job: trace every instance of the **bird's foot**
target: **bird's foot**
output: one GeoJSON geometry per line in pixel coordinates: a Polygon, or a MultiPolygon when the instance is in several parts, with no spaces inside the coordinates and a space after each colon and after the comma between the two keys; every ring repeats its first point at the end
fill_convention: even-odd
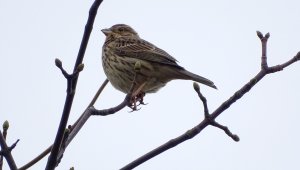
{"type": "Polygon", "coordinates": [[[129,107],[133,110],[129,112],[131,112],[140,110],[142,108],[137,108],[137,106],[142,105],[146,105],[143,100],[143,98],[145,95],[145,93],[144,92],[140,93],[134,96],[132,96],[130,103],[128,106],[129,107]]]}
{"type": "Polygon", "coordinates": [[[149,103],[144,103],[144,99],[145,93],[143,92],[141,93],[136,96],[138,100],[139,104],[138,102],[138,106],[141,105],[146,105],[149,103]]]}

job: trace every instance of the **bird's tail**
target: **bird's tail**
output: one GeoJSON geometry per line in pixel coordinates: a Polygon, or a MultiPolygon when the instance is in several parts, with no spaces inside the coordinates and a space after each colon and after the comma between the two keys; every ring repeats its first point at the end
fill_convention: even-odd
{"type": "Polygon", "coordinates": [[[208,86],[213,88],[217,89],[217,88],[212,81],[208,79],[203,77],[190,72],[184,69],[180,70],[179,71],[182,76],[182,79],[192,80],[208,86]]]}

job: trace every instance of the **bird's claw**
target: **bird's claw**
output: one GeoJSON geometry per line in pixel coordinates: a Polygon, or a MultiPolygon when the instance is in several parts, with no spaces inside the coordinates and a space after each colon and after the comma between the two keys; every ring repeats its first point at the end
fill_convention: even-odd
{"type": "Polygon", "coordinates": [[[129,105],[127,106],[129,107],[133,110],[129,112],[131,112],[140,110],[142,108],[137,108],[137,106],[142,105],[146,105],[143,100],[143,98],[145,95],[145,93],[141,93],[137,95],[132,97],[129,105]]]}
{"type": "Polygon", "coordinates": [[[149,103],[144,103],[143,101],[139,101],[139,104],[136,106],[143,105],[147,105],[149,103]]]}
{"type": "Polygon", "coordinates": [[[132,113],[132,112],[140,110],[142,108],[133,107],[129,107],[133,110],[129,111],[128,112],[128,113],[132,113]]]}
{"type": "Polygon", "coordinates": [[[133,110],[129,111],[129,113],[140,110],[142,108],[137,108],[138,105],[136,103],[132,102],[127,106],[133,110]]]}

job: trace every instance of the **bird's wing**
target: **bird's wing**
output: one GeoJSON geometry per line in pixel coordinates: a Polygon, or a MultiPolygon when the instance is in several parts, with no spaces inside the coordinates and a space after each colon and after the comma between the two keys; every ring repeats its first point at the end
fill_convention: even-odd
{"type": "Polygon", "coordinates": [[[177,60],[170,55],[168,53],[152,44],[151,43],[139,38],[135,39],[131,38],[120,38],[116,40],[116,45],[114,49],[114,52],[120,56],[123,56],[135,58],[152,62],[173,66],[180,68],[183,68],[177,64],[177,60]]]}

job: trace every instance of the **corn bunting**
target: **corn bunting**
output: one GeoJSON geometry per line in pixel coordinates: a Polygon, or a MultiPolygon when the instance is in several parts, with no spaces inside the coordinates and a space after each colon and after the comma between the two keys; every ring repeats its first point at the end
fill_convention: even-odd
{"type": "Polygon", "coordinates": [[[102,50],[102,62],[104,71],[108,79],[115,88],[125,93],[129,93],[136,73],[134,67],[138,61],[140,65],[139,77],[138,75],[135,80],[136,86],[132,93],[133,105],[138,99],[142,104],[142,98],[145,93],[154,93],[164,86],[170,81],[175,79],[192,80],[204,84],[213,88],[216,88],[213,82],[205,78],[190,72],[177,64],[177,60],[166,52],[147,41],[140,38],[136,31],[128,25],[122,24],[118,24],[106,29],[102,29],[102,31],[106,37],[102,50]]]}

